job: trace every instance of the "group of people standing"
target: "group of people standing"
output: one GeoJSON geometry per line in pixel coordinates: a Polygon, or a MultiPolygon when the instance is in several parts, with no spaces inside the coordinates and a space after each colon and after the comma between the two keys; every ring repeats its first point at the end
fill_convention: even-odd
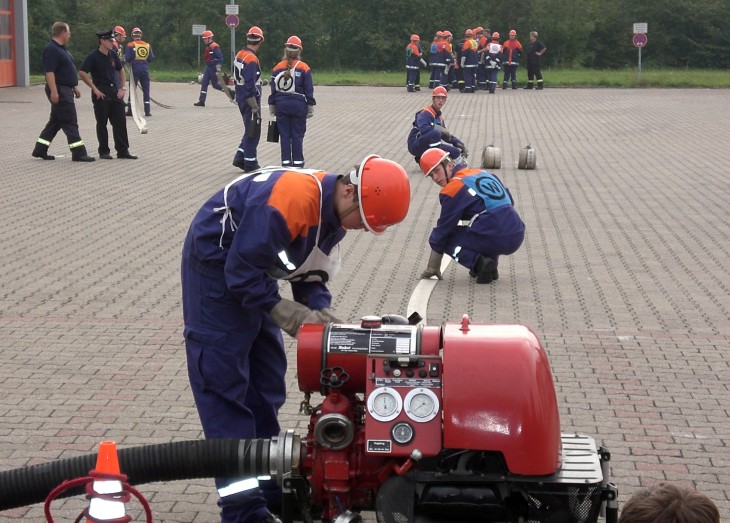
{"type": "Polygon", "coordinates": [[[149,72],[148,63],[155,59],[150,45],[142,40],[142,31],[136,27],[132,32],[133,40],[125,48],[121,46],[127,35],[121,25],[109,30],[97,32],[98,47],[87,56],[77,72],[73,57],[66,47],[71,37],[71,28],[66,22],[56,22],[52,28],[52,38],[43,51],[43,66],[46,82],[45,91],[52,108],[49,120],[36,141],[32,156],[46,160],[54,160],[55,156],[48,154],[48,150],[57,133],[62,130],[66,134],[73,161],[91,162],[96,159],[89,155],[80,134],[74,98],[79,98],[78,77],[90,88],[95,119],[99,159],[112,159],[107,125],[111,124],[114,147],[118,159],[138,159],[129,150],[129,141],[126,123],[125,109],[129,103],[129,94],[126,87],[127,81],[124,64],[129,62],[136,82],[143,90],[145,115],[150,116],[149,72]]]}
{"type": "Polygon", "coordinates": [[[525,89],[543,89],[543,79],[540,65],[541,57],[546,51],[546,46],[538,38],[538,34],[535,30],[530,33],[530,43],[524,48],[517,38],[517,32],[513,29],[509,31],[508,39],[501,44],[501,35],[488,29],[478,27],[465,30],[463,39],[455,43],[453,35],[449,30],[437,31],[428,51],[428,64],[425,60],[425,53],[420,46],[420,37],[416,34],[412,35],[405,51],[406,56],[407,92],[420,91],[420,66],[430,67],[429,89],[442,86],[447,89],[456,88],[465,93],[473,93],[478,90],[486,90],[490,93],[496,93],[500,68],[504,70],[502,88],[517,89],[517,72],[522,56],[526,55],[528,80],[525,89]]]}
{"type": "MultiPolygon", "coordinates": [[[[313,116],[316,103],[311,69],[301,58],[303,46],[300,38],[292,34],[285,43],[282,59],[273,68],[269,84],[271,90],[268,98],[269,114],[277,129],[281,155],[281,166],[303,168],[305,163],[303,144],[307,126],[307,120],[313,116]]],[[[244,132],[231,164],[247,173],[259,169],[258,146],[260,140],[262,115],[261,104],[263,94],[261,78],[262,72],[258,56],[259,51],[265,40],[263,32],[258,26],[252,26],[246,33],[246,46],[236,54],[233,66],[233,78],[235,86],[234,99],[238,106],[243,122],[244,132]]],[[[202,78],[199,99],[194,106],[205,107],[208,85],[220,91],[228,88],[219,81],[223,58],[220,47],[213,39],[213,32],[208,30],[201,35],[206,46],[205,50],[206,68],[202,78]]]]}

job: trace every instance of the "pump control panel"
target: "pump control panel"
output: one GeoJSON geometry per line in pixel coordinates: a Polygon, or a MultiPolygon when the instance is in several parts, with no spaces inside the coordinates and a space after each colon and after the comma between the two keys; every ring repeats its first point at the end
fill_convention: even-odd
{"type": "Polygon", "coordinates": [[[392,356],[370,356],[367,361],[368,375],[366,386],[366,421],[365,425],[366,451],[373,454],[385,454],[393,456],[409,456],[413,450],[419,450],[423,456],[436,456],[442,448],[442,361],[440,357],[423,355],[392,356]]]}

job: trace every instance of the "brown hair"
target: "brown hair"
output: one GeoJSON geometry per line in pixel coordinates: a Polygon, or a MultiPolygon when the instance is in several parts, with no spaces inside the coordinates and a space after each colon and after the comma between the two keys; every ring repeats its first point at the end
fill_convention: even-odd
{"type": "Polygon", "coordinates": [[[52,37],[55,37],[69,30],[69,27],[67,23],[61,22],[55,22],[52,27],[52,37]]]}
{"type": "Polygon", "coordinates": [[[706,495],[691,489],[668,483],[659,483],[657,485],[639,490],[626,502],[621,512],[618,523],[720,523],[719,509],[706,495]]]}

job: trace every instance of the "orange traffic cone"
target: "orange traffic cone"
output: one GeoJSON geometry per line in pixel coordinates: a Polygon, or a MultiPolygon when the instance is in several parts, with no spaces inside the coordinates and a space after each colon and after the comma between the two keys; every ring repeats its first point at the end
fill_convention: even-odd
{"type": "MultiPolygon", "coordinates": [[[[88,510],[88,515],[96,521],[117,520],[125,517],[125,503],[126,497],[123,490],[122,481],[127,478],[121,474],[117,452],[116,443],[112,441],[105,441],[100,443],[96,467],[90,474],[94,477],[93,486],[93,491],[88,510]]],[[[93,523],[91,519],[87,519],[87,523],[93,523]]]]}

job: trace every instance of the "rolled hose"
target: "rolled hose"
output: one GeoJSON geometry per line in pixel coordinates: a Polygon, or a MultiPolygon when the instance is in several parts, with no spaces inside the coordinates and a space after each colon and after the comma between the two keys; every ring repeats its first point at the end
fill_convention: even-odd
{"type": "MultiPolygon", "coordinates": [[[[270,449],[274,449],[274,454],[280,454],[270,439],[239,440],[235,439],[213,439],[205,440],[186,441],[122,449],[118,450],[121,473],[127,476],[127,482],[131,485],[155,482],[215,477],[237,477],[276,474],[270,468],[270,449]]],[[[96,453],[0,472],[0,511],[43,502],[49,493],[64,481],[86,476],[96,465],[96,453]]],[[[84,492],[81,488],[66,491],[62,497],[78,495],[84,492]]]]}

